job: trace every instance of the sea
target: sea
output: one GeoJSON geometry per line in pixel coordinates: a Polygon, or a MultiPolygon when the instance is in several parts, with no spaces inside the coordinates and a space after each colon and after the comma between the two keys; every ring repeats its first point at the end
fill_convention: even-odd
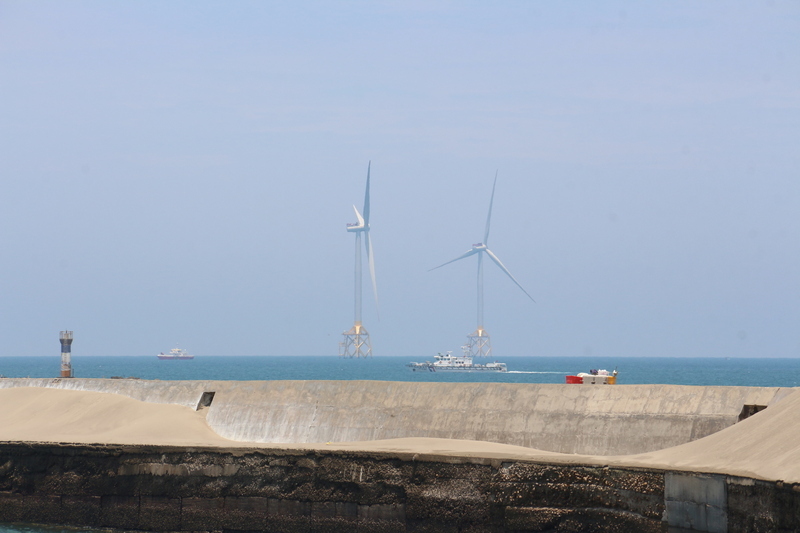
{"type": "MultiPolygon", "coordinates": [[[[410,356],[379,356],[357,360],[335,356],[198,356],[191,360],[160,360],[154,356],[72,356],[73,376],[81,378],[135,378],[153,380],[367,380],[394,381],[536,383],[565,383],[565,376],[595,369],[618,370],[617,384],[657,384],[790,387],[800,386],[800,358],[661,358],[639,357],[620,358],[608,357],[505,357],[498,359],[507,364],[508,373],[490,372],[456,373],[450,372],[413,372],[405,365],[410,362],[421,362],[427,359],[410,356]]],[[[49,378],[59,376],[61,356],[0,356],[0,376],[11,377],[49,378]]]]}
{"type": "MultiPolygon", "coordinates": [[[[628,384],[658,384],[736,386],[800,387],[800,358],[666,358],[632,357],[624,358],[582,357],[504,357],[499,360],[507,364],[508,373],[490,372],[461,373],[412,371],[405,365],[410,362],[423,362],[425,358],[405,356],[382,356],[360,359],[308,355],[304,356],[198,356],[191,360],[160,360],[154,356],[72,356],[73,376],[85,378],[135,378],[153,380],[366,380],[393,381],[523,383],[565,383],[566,376],[595,369],[618,370],[617,386],[628,384]]],[[[11,378],[56,378],[60,371],[60,356],[0,357],[0,376],[11,378]]],[[[94,529],[53,527],[24,524],[0,524],[0,533],[86,533],[99,531],[94,529]]]]}

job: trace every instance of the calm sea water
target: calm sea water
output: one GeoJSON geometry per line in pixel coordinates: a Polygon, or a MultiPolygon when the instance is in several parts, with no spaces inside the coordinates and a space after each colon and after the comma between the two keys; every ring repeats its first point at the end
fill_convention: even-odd
{"type": "MultiPolygon", "coordinates": [[[[199,356],[193,360],[163,361],[153,356],[72,356],[74,376],[90,378],[133,377],[144,379],[178,380],[358,380],[529,383],[565,383],[565,375],[597,369],[619,370],[618,384],[652,384],[719,385],[800,387],[800,359],[673,358],[526,357],[508,357],[501,359],[508,365],[509,373],[448,373],[412,372],[404,365],[412,360],[421,361],[425,359],[399,356],[358,359],[345,359],[334,356],[199,356]]],[[[30,377],[40,378],[57,377],[60,369],[60,356],[42,357],[0,357],[0,375],[8,377],[30,377]]]]}
{"type": "MultiPolygon", "coordinates": [[[[566,375],[586,371],[593,368],[618,369],[618,384],[659,384],[800,387],[800,359],[670,358],[522,357],[503,358],[509,369],[509,373],[447,373],[413,372],[404,366],[407,362],[423,359],[408,357],[376,357],[368,359],[344,359],[334,356],[205,356],[183,361],[162,361],[153,356],[129,356],[121,357],[99,356],[72,356],[74,376],[90,378],[133,377],[144,379],[179,380],[358,380],[529,383],[564,383],[566,375]]],[[[56,377],[60,369],[60,356],[44,357],[0,357],[0,375],[7,377],[28,377],[43,378],[56,377]]],[[[57,528],[0,523],[0,533],[80,533],[98,530],[57,528]]]]}

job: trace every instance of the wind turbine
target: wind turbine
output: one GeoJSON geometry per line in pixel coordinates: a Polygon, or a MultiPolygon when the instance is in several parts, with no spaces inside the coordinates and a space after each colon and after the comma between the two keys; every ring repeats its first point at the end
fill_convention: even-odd
{"type": "Polygon", "coordinates": [[[478,255],[477,287],[477,327],[475,332],[468,336],[467,348],[466,352],[470,356],[491,356],[491,340],[483,325],[484,316],[483,311],[483,255],[486,254],[531,300],[535,301],[520,284],[492,251],[488,247],[488,242],[493,200],[497,178],[496,173],[491,196],[483,241],[473,245],[471,249],[458,257],[429,270],[434,270],[446,265],[473,255],[478,255]]]}
{"type": "Polygon", "coordinates": [[[339,346],[339,355],[343,357],[372,357],[371,343],[369,334],[362,324],[362,271],[361,244],[363,235],[377,311],[378,303],[377,289],[374,264],[373,249],[369,232],[370,202],[370,162],[368,168],[365,197],[363,209],[363,217],[354,204],[353,208],[357,219],[357,223],[348,223],[346,230],[355,234],[355,262],[354,279],[355,283],[354,298],[354,325],[350,330],[343,332],[343,339],[339,346]]]}

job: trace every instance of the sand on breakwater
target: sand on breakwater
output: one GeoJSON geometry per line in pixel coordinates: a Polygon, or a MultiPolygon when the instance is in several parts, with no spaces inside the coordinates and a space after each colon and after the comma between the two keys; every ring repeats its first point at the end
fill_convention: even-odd
{"type": "Polygon", "coordinates": [[[692,442],[653,452],[614,458],[627,464],[672,470],[683,470],[709,472],[776,481],[781,480],[792,483],[800,483],[800,388],[794,391],[765,410],[721,431],[692,442]]]}
{"type": "Polygon", "coordinates": [[[147,403],[115,394],[29,387],[0,389],[0,441],[22,441],[100,444],[185,445],[220,446],[229,445],[233,442],[220,437],[209,428],[201,411],[195,411],[185,406],[147,403]]]}
{"type": "Polygon", "coordinates": [[[219,436],[206,423],[204,410],[197,411],[182,405],[148,403],[117,394],[49,388],[19,387],[0,390],[0,441],[15,442],[23,441],[64,443],[222,447],[322,449],[338,449],[404,453],[498,457],[516,458],[525,455],[559,456],[566,455],[505,444],[451,439],[407,438],[360,442],[293,444],[258,443],[234,441],[219,436]]]}
{"type": "Polygon", "coordinates": [[[91,444],[152,445],[242,448],[324,449],[438,456],[469,457],[559,463],[624,466],[689,471],[723,473],[753,478],[800,483],[800,390],[795,390],[767,409],[739,423],[712,435],[680,446],[643,454],[623,456],[596,456],[548,452],[514,445],[464,440],[415,437],[357,442],[285,444],[239,442],[222,438],[210,428],[205,419],[206,409],[196,410],[182,405],[148,403],[117,394],[38,387],[13,387],[0,389],[0,442],[32,441],[91,444]]]}

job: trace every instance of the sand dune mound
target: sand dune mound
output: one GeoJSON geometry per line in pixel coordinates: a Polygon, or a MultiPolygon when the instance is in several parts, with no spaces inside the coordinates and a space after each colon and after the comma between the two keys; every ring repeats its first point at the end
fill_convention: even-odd
{"type": "Polygon", "coordinates": [[[618,458],[629,464],[639,464],[651,467],[721,473],[796,483],[800,482],[800,390],[796,390],[767,409],[728,428],[698,440],[663,450],[618,458]]]}
{"type": "Polygon", "coordinates": [[[84,443],[186,445],[231,445],[230,441],[219,436],[209,428],[202,414],[184,406],[146,403],[116,394],[44,388],[19,387],[0,390],[0,440],[11,441],[65,442],[84,443]]]}

